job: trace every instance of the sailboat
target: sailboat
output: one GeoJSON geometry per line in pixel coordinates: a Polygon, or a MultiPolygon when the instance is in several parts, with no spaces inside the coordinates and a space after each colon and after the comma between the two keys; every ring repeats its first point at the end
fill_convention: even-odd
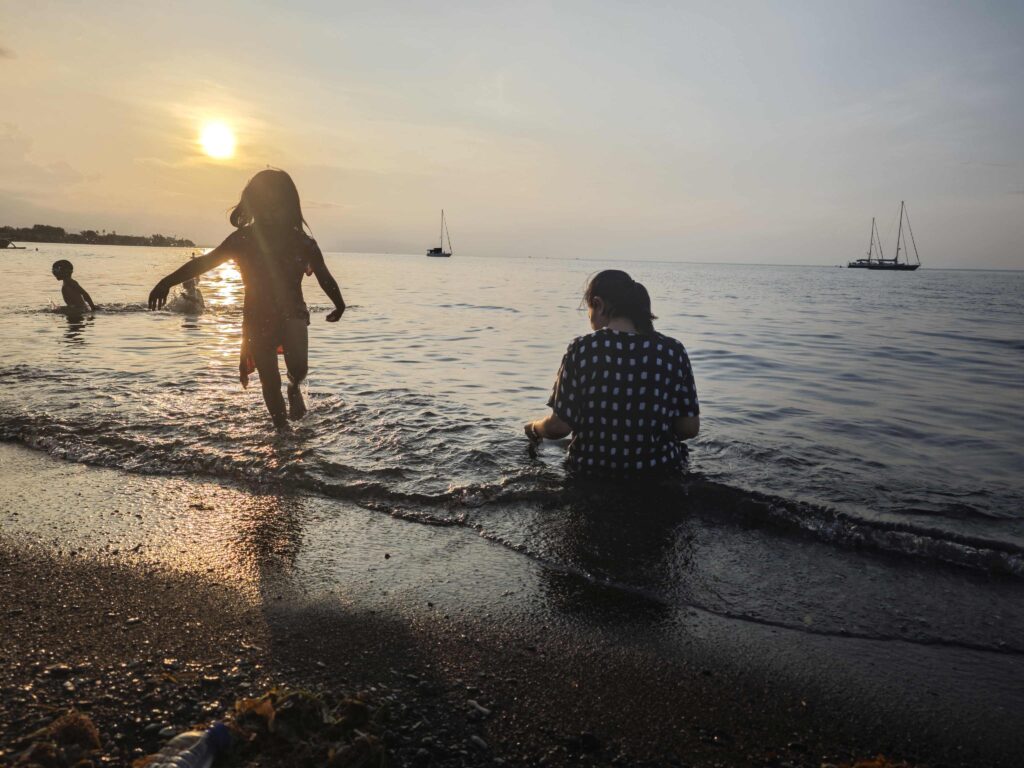
{"type": "Polygon", "coordinates": [[[450,257],[452,254],[452,248],[450,236],[446,223],[444,211],[442,208],[441,215],[440,246],[429,249],[426,253],[427,257],[450,257]],[[448,240],[448,250],[444,251],[444,242],[446,235],[448,240]]]}
{"type": "Polygon", "coordinates": [[[892,259],[885,259],[876,225],[875,218],[872,218],[871,236],[867,258],[861,258],[848,263],[847,268],[862,268],[874,270],[905,271],[912,271],[920,268],[920,260],[909,219],[905,209],[905,202],[901,201],[900,214],[896,253],[892,259]],[[904,219],[905,218],[910,241],[902,234],[904,219]],[[915,262],[910,262],[909,251],[912,246],[915,262]],[[904,255],[904,261],[900,261],[901,249],[904,255]],[[877,256],[873,255],[877,244],[877,256]]]}

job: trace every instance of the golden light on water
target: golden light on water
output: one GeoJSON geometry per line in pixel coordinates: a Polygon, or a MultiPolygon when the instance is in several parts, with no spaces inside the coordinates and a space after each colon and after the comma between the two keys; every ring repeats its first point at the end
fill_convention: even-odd
{"type": "Polygon", "coordinates": [[[240,300],[242,287],[240,272],[232,262],[226,262],[212,272],[210,276],[216,303],[222,306],[230,306],[235,304],[240,300]]]}
{"type": "Polygon", "coordinates": [[[225,122],[213,121],[204,124],[201,129],[199,137],[199,143],[205,153],[209,156],[216,159],[227,159],[234,155],[236,144],[236,139],[231,129],[225,122]]]}
{"type": "Polygon", "coordinates": [[[218,270],[219,276],[226,280],[232,281],[236,283],[241,282],[241,274],[233,262],[225,262],[218,270]]]}

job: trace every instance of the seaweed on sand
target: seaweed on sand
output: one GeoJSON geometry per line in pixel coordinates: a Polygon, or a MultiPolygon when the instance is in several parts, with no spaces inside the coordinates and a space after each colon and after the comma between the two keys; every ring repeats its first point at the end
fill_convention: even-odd
{"type": "Polygon", "coordinates": [[[101,745],[99,732],[90,718],[73,709],[67,712],[45,727],[28,736],[24,741],[28,743],[28,747],[20,754],[14,764],[18,767],[63,768],[76,765],[92,765],[91,758],[98,756],[101,745]]]}
{"type": "Polygon", "coordinates": [[[284,757],[294,766],[329,766],[333,768],[383,768],[386,764],[386,752],[382,742],[374,733],[387,718],[387,711],[382,708],[373,709],[359,697],[346,697],[333,706],[322,696],[301,690],[275,689],[258,698],[241,699],[236,702],[230,724],[236,739],[228,764],[248,765],[275,764],[284,757]]]}

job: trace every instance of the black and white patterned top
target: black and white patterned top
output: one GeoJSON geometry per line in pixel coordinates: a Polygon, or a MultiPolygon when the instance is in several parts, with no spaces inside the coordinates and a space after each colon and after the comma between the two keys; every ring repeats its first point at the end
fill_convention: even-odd
{"type": "Polygon", "coordinates": [[[686,452],[673,429],[674,420],[681,416],[699,416],[699,405],[689,358],[682,343],[659,333],[643,334],[603,329],[573,340],[563,358],[548,405],[574,431],[568,454],[569,468],[587,473],[606,475],[634,475],[679,468],[686,452]]]}

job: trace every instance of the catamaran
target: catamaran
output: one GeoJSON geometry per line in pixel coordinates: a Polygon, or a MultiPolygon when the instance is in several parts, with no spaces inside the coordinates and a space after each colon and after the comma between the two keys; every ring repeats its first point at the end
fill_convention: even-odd
{"type": "Polygon", "coordinates": [[[442,208],[441,215],[441,220],[440,243],[439,247],[435,247],[430,249],[426,252],[426,256],[431,257],[450,257],[452,254],[452,247],[450,237],[446,223],[444,211],[442,208]],[[448,250],[444,251],[444,241],[447,234],[448,242],[448,250]]]}
{"type": "Polygon", "coordinates": [[[912,271],[920,268],[920,260],[909,219],[909,215],[905,212],[905,202],[901,200],[900,216],[896,252],[895,256],[891,259],[885,259],[876,224],[875,218],[872,219],[871,236],[867,256],[848,263],[847,268],[862,268],[874,270],[907,271],[912,271]],[[909,240],[902,234],[904,219],[906,219],[909,240]],[[909,262],[909,251],[912,246],[915,262],[909,262]],[[904,255],[904,261],[900,261],[901,249],[904,255]],[[873,253],[877,244],[877,256],[873,253]]]}

